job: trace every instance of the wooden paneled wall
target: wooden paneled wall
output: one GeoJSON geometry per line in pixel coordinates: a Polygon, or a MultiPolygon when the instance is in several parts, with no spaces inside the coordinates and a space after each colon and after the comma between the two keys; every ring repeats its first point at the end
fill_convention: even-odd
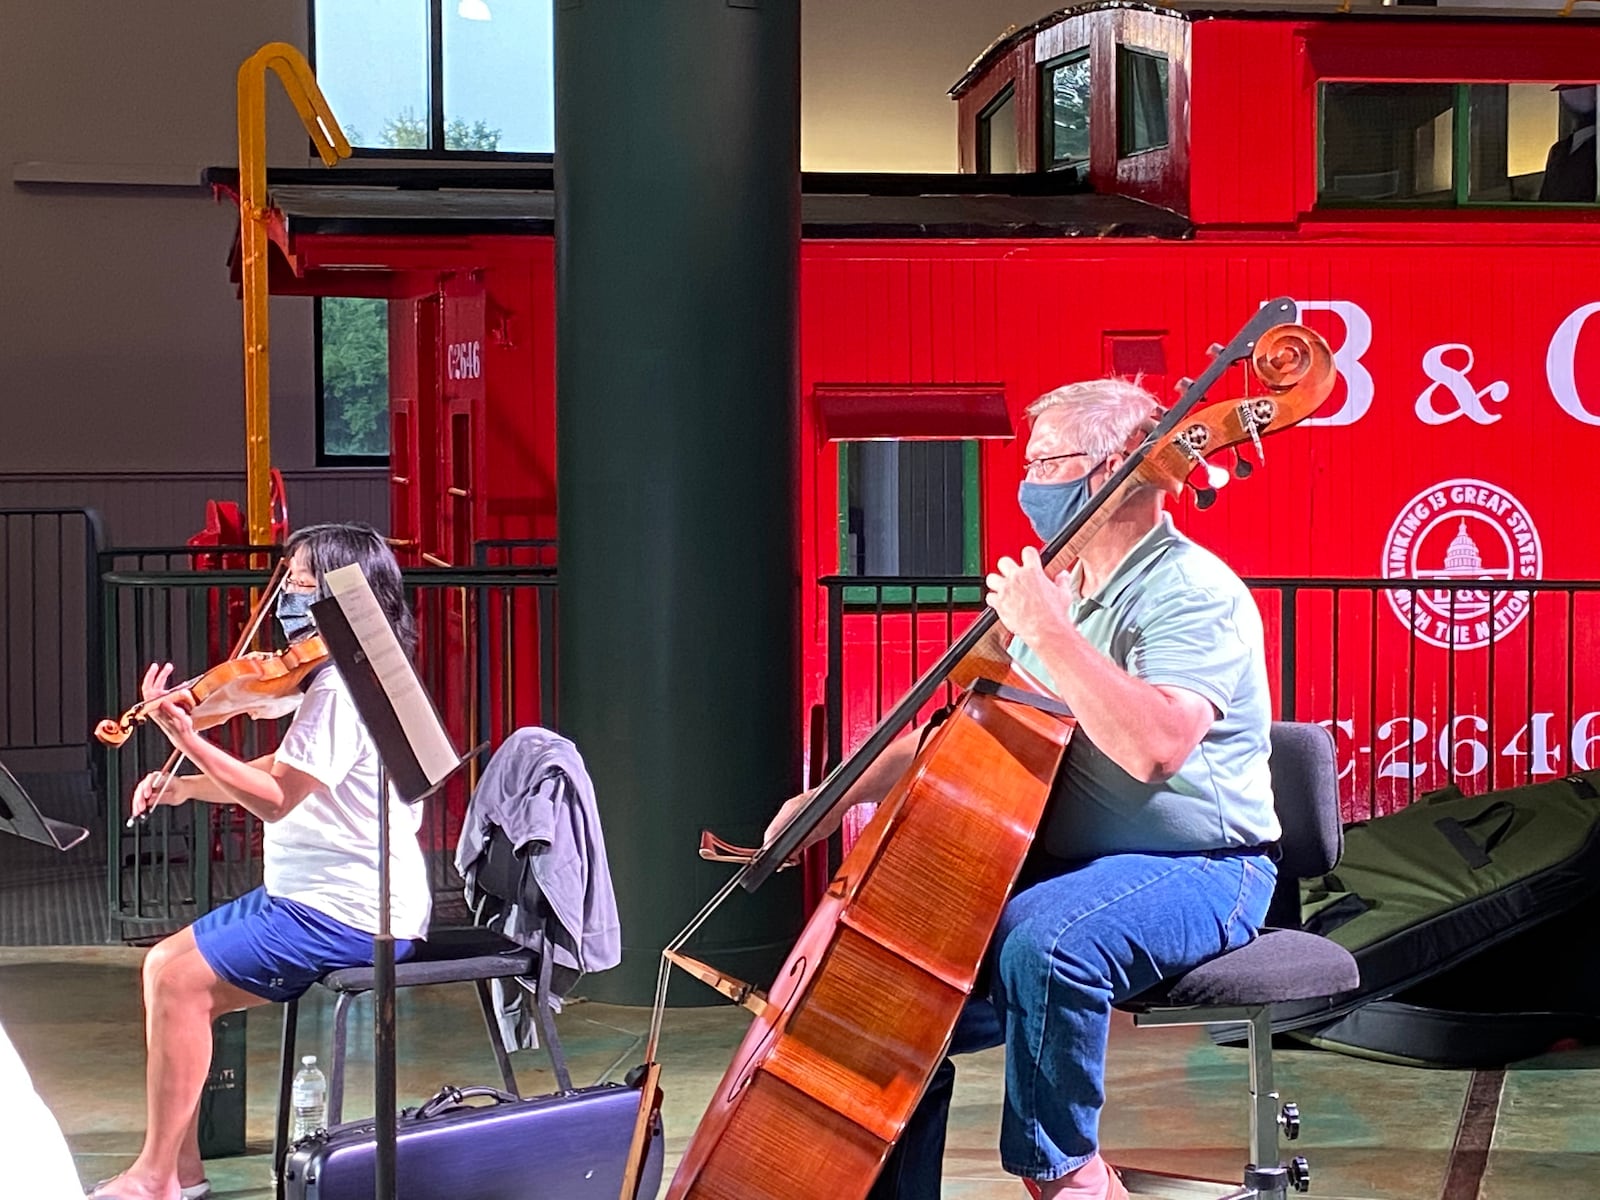
{"type": "MultiPolygon", "coordinates": [[[[101,514],[108,546],[179,545],[204,526],[206,499],[243,501],[244,475],[215,472],[169,473],[101,473],[0,474],[0,508],[65,506],[93,508],[101,514]]],[[[363,520],[386,532],[388,528],[388,477],[385,468],[327,468],[285,473],[290,527],[335,520],[363,520]]]]}
{"type": "MultiPolygon", "coordinates": [[[[86,766],[90,724],[103,713],[102,681],[92,666],[93,615],[85,605],[98,605],[99,595],[86,583],[85,538],[81,517],[31,522],[26,518],[0,523],[0,756],[13,771],[78,770],[86,766]]],[[[204,525],[206,499],[242,499],[244,477],[229,473],[38,474],[0,475],[0,510],[26,508],[90,508],[100,513],[104,547],[181,545],[204,525]]],[[[388,474],[385,468],[304,471],[285,474],[291,526],[296,527],[324,521],[360,520],[388,530],[388,474]]]]}

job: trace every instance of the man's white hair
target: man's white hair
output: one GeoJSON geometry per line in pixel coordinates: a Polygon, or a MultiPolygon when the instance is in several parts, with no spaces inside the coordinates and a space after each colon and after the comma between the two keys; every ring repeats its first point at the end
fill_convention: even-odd
{"type": "Polygon", "coordinates": [[[1099,460],[1132,449],[1138,440],[1153,429],[1161,411],[1153,395],[1134,380],[1112,377],[1069,384],[1041,395],[1026,408],[1026,416],[1033,422],[1044,411],[1067,409],[1071,428],[1080,449],[1099,460]]]}

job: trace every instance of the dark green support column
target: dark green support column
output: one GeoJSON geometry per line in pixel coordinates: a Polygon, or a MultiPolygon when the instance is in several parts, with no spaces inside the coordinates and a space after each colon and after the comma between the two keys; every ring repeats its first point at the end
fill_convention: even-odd
{"type": "MultiPolygon", "coordinates": [[[[726,879],[731,868],[697,859],[700,829],[754,844],[778,803],[799,786],[796,333],[798,248],[799,0],[555,0],[560,725],[582,751],[596,785],[623,925],[624,963],[586,982],[586,995],[618,1003],[650,1002],[661,950],[726,879]]],[[[691,946],[691,954],[765,988],[800,927],[797,872],[788,872],[751,894],[733,895],[691,946]]],[[[672,1004],[717,1003],[716,993],[680,973],[673,980],[672,1004]]]]}

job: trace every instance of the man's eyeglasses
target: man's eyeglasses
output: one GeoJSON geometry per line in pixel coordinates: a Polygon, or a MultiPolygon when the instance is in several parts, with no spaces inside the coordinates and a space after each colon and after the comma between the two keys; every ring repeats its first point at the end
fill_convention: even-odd
{"type": "Polygon", "coordinates": [[[1086,458],[1091,456],[1086,452],[1073,452],[1064,454],[1043,457],[1025,462],[1024,467],[1025,477],[1048,476],[1058,473],[1059,469],[1055,464],[1075,458],[1086,458]]]}

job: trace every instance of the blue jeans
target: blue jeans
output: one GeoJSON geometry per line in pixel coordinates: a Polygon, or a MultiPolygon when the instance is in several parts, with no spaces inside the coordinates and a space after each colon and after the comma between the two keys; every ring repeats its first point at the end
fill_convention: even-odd
{"type": "MultiPolygon", "coordinates": [[[[1276,880],[1276,867],[1265,853],[1222,851],[1192,854],[1120,854],[1079,862],[1040,859],[1003,912],[989,952],[987,984],[981,979],[954,1032],[951,1054],[1006,1046],[1006,1091],[1000,1138],[1001,1163],[1008,1172],[1040,1181],[1056,1179],[1087,1163],[1097,1151],[1099,1114],[1104,1102],[1104,1065],[1112,1005],[1252,939],[1264,919],[1276,880]]],[[[869,1200],[938,1200],[953,1065],[944,1060],[874,1187],[869,1200]]]]}

